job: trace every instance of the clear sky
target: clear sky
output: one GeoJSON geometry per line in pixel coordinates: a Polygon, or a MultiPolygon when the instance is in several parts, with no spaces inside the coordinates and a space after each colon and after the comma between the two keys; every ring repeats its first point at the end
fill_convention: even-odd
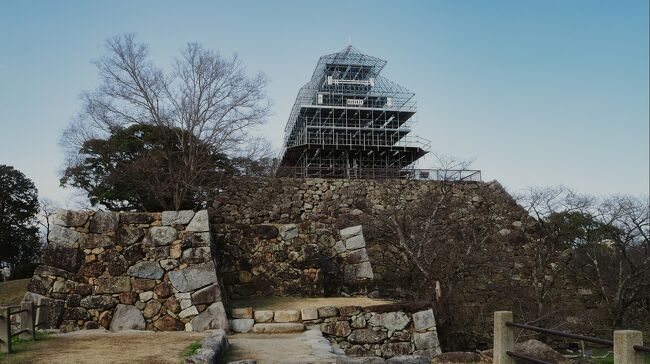
{"type": "Polygon", "coordinates": [[[432,141],[434,151],[474,161],[473,167],[483,170],[484,180],[497,179],[512,192],[529,186],[564,184],[585,193],[602,194],[618,193],[647,194],[649,186],[649,52],[648,0],[604,1],[585,0],[477,1],[218,1],[53,1],[1,0],[0,5],[0,164],[12,165],[34,180],[41,195],[65,203],[69,192],[58,186],[58,174],[64,157],[57,143],[62,130],[79,109],[79,92],[97,86],[97,73],[90,61],[102,55],[105,38],[130,31],[149,44],[153,61],[167,66],[187,41],[197,41],[226,55],[238,53],[251,71],[263,71],[270,79],[269,93],[274,103],[273,114],[263,131],[279,149],[285,124],[299,87],[307,82],[319,57],[345,48],[349,38],[359,51],[388,60],[384,75],[416,93],[419,118],[413,132],[432,141]]]}

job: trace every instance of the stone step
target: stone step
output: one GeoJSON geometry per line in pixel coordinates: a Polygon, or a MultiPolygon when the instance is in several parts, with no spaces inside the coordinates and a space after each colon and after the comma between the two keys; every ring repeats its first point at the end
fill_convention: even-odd
{"type": "Polygon", "coordinates": [[[302,332],[305,328],[304,324],[300,323],[257,323],[253,325],[252,330],[253,333],[289,333],[302,332]]]}

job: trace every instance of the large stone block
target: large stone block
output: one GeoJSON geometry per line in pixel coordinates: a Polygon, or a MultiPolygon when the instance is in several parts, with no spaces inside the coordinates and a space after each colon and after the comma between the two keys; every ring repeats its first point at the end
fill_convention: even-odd
{"type": "Polygon", "coordinates": [[[134,330],[144,330],[146,327],[145,321],[141,311],[134,306],[128,305],[118,304],[110,324],[111,331],[134,330]]]}
{"type": "Polygon", "coordinates": [[[251,307],[246,307],[244,308],[233,308],[231,311],[231,316],[235,319],[252,319],[253,317],[253,308],[251,307]]]}
{"type": "Polygon", "coordinates": [[[364,248],[360,248],[362,249],[359,249],[348,252],[346,259],[347,264],[353,264],[370,261],[367,252],[368,251],[364,248]]]}
{"type": "Polygon", "coordinates": [[[155,300],[151,300],[146,303],[144,310],[143,308],[143,316],[147,319],[149,319],[153,317],[158,314],[162,305],[159,301],[155,300]]]}
{"type": "Polygon", "coordinates": [[[162,246],[170,244],[177,239],[178,232],[175,228],[167,226],[156,226],[149,229],[148,233],[149,240],[153,245],[162,246]]]}
{"type": "MultiPolygon", "coordinates": [[[[166,282],[162,282],[153,289],[153,291],[157,296],[159,298],[166,298],[172,295],[173,293],[172,285],[170,283],[166,282]]],[[[208,303],[206,302],[194,302],[195,304],[202,303],[208,303]]]]}
{"type": "Polygon", "coordinates": [[[135,212],[123,212],[119,214],[119,220],[121,224],[150,224],[154,219],[151,213],[135,212]]]}
{"type": "Polygon", "coordinates": [[[154,322],[154,327],[161,331],[180,331],[184,329],[184,325],[179,321],[168,315],[164,315],[163,317],[159,319],[154,322]]]}
{"type": "Polygon", "coordinates": [[[386,343],[381,345],[382,356],[389,358],[398,356],[407,355],[412,353],[412,344],[407,342],[397,342],[393,343],[386,343]]]}
{"type": "Polygon", "coordinates": [[[229,320],[230,328],[233,332],[242,333],[249,332],[252,328],[256,322],[252,319],[232,319],[234,320],[229,320]]]}
{"type": "Polygon", "coordinates": [[[210,232],[189,232],[191,233],[186,233],[182,240],[181,245],[182,249],[193,247],[209,247],[211,241],[210,232]]]}
{"type": "Polygon", "coordinates": [[[104,248],[110,247],[114,245],[114,241],[113,238],[103,234],[83,234],[79,240],[79,246],[84,249],[94,249],[99,247],[104,248]]]}
{"type": "Polygon", "coordinates": [[[62,209],[57,212],[53,219],[53,224],[68,227],[79,227],[84,225],[88,219],[89,215],[89,212],[83,211],[78,211],[66,210],[62,209]]]}
{"type": "Polygon", "coordinates": [[[358,329],[353,331],[348,337],[348,341],[351,343],[362,344],[373,344],[380,343],[386,339],[387,339],[387,334],[382,331],[377,331],[370,329],[358,329]]]}
{"type": "Polygon", "coordinates": [[[91,218],[89,228],[89,232],[92,233],[102,234],[111,232],[115,232],[118,228],[119,224],[119,217],[118,213],[112,212],[107,212],[97,211],[91,218]]]}
{"type": "Polygon", "coordinates": [[[295,238],[298,237],[298,228],[296,224],[284,224],[286,225],[281,225],[278,229],[278,231],[283,240],[287,241],[295,238]]]}
{"type": "Polygon", "coordinates": [[[432,310],[430,308],[429,310],[421,311],[417,312],[412,315],[416,331],[417,330],[426,330],[431,328],[435,328],[435,318],[432,310]]]}
{"type": "Polygon", "coordinates": [[[326,334],[334,336],[343,337],[347,337],[351,333],[351,329],[348,321],[336,321],[334,322],[328,322],[320,324],[320,331],[326,334]]]}
{"type": "Polygon", "coordinates": [[[217,282],[213,284],[194,292],[191,296],[192,304],[210,304],[214,302],[221,301],[221,290],[217,282]]]}
{"type": "Polygon", "coordinates": [[[136,244],[131,246],[130,246],[123,250],[122,255],[129,266],[134,264],[144,258],[145,254],[140,244],[136,244]]]}
{"type": "Polygon", "coordinates": [[[348,238],[345,242],[345,245],[347,250],[353,250],[363,248],[365,248],[366,245],[364,237],[362,235],[359,235],[348,238]]]}
{"type": "Polygon", "coordinates": [[[92,295],[84,298],[80,301],[80,305],[85,308],[89,309],[98,308],[110,308],[115,307],[116,301],[113,297],[105,295],[92,295]]]}
{"type": "Polygon", "coordinates": [[[419,333],[417,332],[413,334],[413,341],[417,349],[420,350],[432,349],[439,348],[439,343],[436,331],[435,330],[419,333]]]}
{"type": "Polygon", "coordinates": [[[209,232],[209,218],[207,210],[203,210],[196,212],[196,213],[186,228],[186,231],[199,232],[209,232]]]}
{"type": "Polygon", "coordinates": [[[205,310],[190,321],[191,326],[193,331],[201,331],[215,329],[223,329],[227,331],[229,330],[229,325],[225,309],[222,302],[216,302],[212,304],[205,310]]]}
{"type": "Polygon", "coordinates": [[[54,244],[49,244],[42,253],[42,262],[47,265],[74,273],[77,273],[84,259],[83,254],[80,250],[62,245],[54,244]]]}
{"type": "Polygon", "coordinates": [[[134,278],[132,281],[132,289],[135,291],[148,291],[153,290],[156,285],[156,280],[152,279],[146,279],[134,278]]]}
{"type": "Polygon", "coordinates": [[[111,278],[99,278],[95,279],[96,289],[96,294],[110,294],[128,292],[131,290],[131,282],[129,277],[115,277],[111,278]]]}
{"type": "Polygon", "coordinates": [[[318,308],[318,315],[321,319],[325,318],[338,316],[338,308],[331,306],[327,306],[329,307],[324,307],[318,308]]]}
{"type": "Polygon", "coordinates": [[[369,261],[368,261],[357,264],[355,268],[356,274],[356,280],[373,279],[374,275],[371,264],[369,261]]]}
{"type": "Polygon", "coordinates": [[[255,310],[254,313],[254,318],[255,322],[262,323],[268,323],[272,321],[274,315],[274,311],[260,310],[255,310]]]}
{"type": "Polygon", "coordinates": [[[357,225],[340,230],[340,235],[342,239],[346,239],[351,237],[354,236],[361,235],[362,233],[362,227],[361,225],[357,225]]]}
{"type": "Polygon", "coordinates": [[[126,226],[121,226],[118,230],[116,236],[116,242],[123,246],[127,246],[132,245],[138,242],[143,238],[145,234],[145,230],[140,227],[126,226]]]}
{"type": "Polygon", "coordinates": [[[190,306],[184,309],[177,315],[182,319],[198,315],[199,312],[195,306],[190,306]]]}
{"type": "Polygon", "coordinates": [[[164,271],[157,262],[149,261],[140,261],[128,269],[127,273],[131,276],[142,278],[151,279],[161,279],[164,273],[164,271]]]}
{"type": "Polygon", "coordinates": [[[75,320],[73,321],[81,320],[85,320],[89,319],[89,315],[87,310],[85,308],[79,307],[69,307],[64,310],[63,316],[63,320],[75,320]]]}
{"type": "Polygon", "coordinates": [[[66,279],[70,279],[70,273],[62,269],[50,266],[43,264],[39,264],[41,265],[38,265],[34,272],[35,277],[36,276],[40,275],[41,276],[51,276],[62,277],[66,279]]]}
{"type": "Polygon", "coordinates": [[[339,315],[347,317],[356,315],[362,312],[362,307],[358,306],[341,306],[343,307],[339,307],[339,315]]]}
{"type": "Polygon", "coordinates": [[[27,291],[39,294],[40,295],[47,295],[49,291],[52,286],[52,280],[46,277],[40,276],[35,274],[32,278],[27,288],[27,291]]]}
{"type": "Polygon", "coordinates": [[[211,251],[210,247],[199,247],[195,248],[189,248],[184,250],[181,258],[181,262],[188,263],[201,263],[211,261],[211,251]]]}
{"type": "Polygon", "coordinates": [[[192,266],[187,268],[175,271],[170,271],[168,274],[169,279],[173,286],[180,292],[188,292],[208,285],[217,282],[217,277],[214,265],[212,262],[209,262],[192,266]]]}
{"type": "Polygon", "coordinates": [[[190,210],[184,210],[180,211],[163,211],[161,215],[161,220],[162,225],[167,226],[171,226],[179,224],[183,225],[187,224],[191,221],[194,216],[194,211],[190,210]]]}
{"type": "Polygon", "coordinates": [[[253,326],[252,333],[287,333],[300,332],[304,331],[304,325],[301,323],[257,323],[253,326]]]}
{"type": "Polygon", "coordinates": [[[80,240],[81,234],[73,229],[56,225],[52,225],[48,236],[49,242],[59,244],[65,246],[72,246],[80,240]]]}
{"type": "Polygon", "coordinates": [[[389,312],[387,313],[374,314],[368,321],[369,324],[373,326],[380,326],[390,331],[397,331],[405,329],[411,321],[409,317],[406,313],[402,312],[389,312]]]}
{"type": "Polygon", "coordinates": [[[319,318],[318,314],[318,310],[314,308],[308,308],[302,308],[301,311],[301,318],[303,321],[308,320],[315,320],[319,318]]]}
{"type": "Polygon", "coordinates": [[[274,321],[277,322],[281,323],[288,322],[298,322],[300,319],[300,312],[296,310],[279,310],[274,312],[274,321]]]}

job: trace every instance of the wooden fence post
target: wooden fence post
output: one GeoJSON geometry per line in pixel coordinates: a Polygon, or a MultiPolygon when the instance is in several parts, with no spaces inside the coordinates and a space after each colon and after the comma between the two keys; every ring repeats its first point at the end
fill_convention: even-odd
{"type": "Polygon", "coordinates": [[[511,311],[496,311],[494,314],[493,364],[515,364],[515,360],[506,353],[509,351],[514,351],[514,330],[507,326],[505,322],[512,322],[513,318],[513,315],[511,311]]]}
{"type": "Polygon", "coordinates": [[[38,297],[38,307],[36,311],[36,318],[35,323],[36,321],[35,328],[45,329],[50,328],[49,316],[51,301],[51,299],[46,297],[38,297]]]}
{"type": "Polygon", "coordinates": [[[26,310],[26,312],[20,312],[21,325],[21,329],[27,329],[30,331],[25,333],[20,334],[20,337],[24,339],[30,339],[35,340],[35,315],[34,302],[29,301],[21,303],[21,310],[26,310]]]}
{"type": "Polygon", "coordinates": [[[0,352],[9,353],[11,352],[11,326],[10,307],[3,307],[0,313],[0,352]]]}
{"type": "Polygon", "coordinates": [[[642,353],[636,351],[633,347],[635,345],[643,345],[643,337],[641,331],[631,330],[616,330],[614,333],[614,364],[644,364],[643,360],[642,353]]]}

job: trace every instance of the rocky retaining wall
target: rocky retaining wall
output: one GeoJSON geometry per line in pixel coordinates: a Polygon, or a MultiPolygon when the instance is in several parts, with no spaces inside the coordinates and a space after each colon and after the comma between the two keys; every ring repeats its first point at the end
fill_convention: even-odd
{"type": "Polygon", "coordinates": [[[169,331],[180,330],[202,331],[208,329],[229,329],[221,296],[221,289],[212,254],[208,210],[153,213],[127,213],[76,211],[60,210],[54,219],[47,246],[42,255],[42,264],[37,268],[28,288],[25,300],[37,301],[38,295],[55,299],[49,323],[67,331],[102,327],[116,331],[128,329],[169,331]]]}
{"type": "Polygon", "coordinates": [[[389,358],[406,355],[418,355],[430,358],[441,353],[434,314],[429,302],[410,302],[370,306],[366,307],[355,306],[310,308],[305,308],[298,310],[253,310],[253,307],[232,309],[230,324],[232,330],[236,332],[271,333],[299,332],[308,329],[320,330],[326,338],[350,356],[375,356],[389,358]]]}
{"type": "Polygon", "coordinates": [[[339,295],[343,292],[348,294],[365,293],[365,284],[373,279],[373,270],[366,249],[366,245],[361,226],[352,226],[339,231],[328,225],[316,223],[301,223],[299,224],[261,224],[257,225],[237,224],[215,224],[217,230],[216,239],[221,259],[221,274],[224,280],[224,287],[230,298],[243,298],[257,295],[268,296],[299,295],[308,296],[339,295]]]}

